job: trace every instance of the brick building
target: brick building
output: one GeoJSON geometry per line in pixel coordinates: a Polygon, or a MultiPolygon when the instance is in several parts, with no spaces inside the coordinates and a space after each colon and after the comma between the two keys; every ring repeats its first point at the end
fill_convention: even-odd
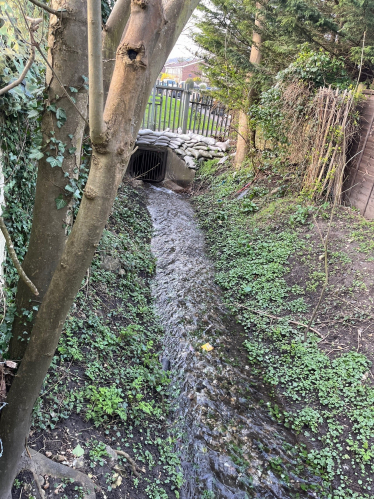
{"type": "Polygon", "coordinates": [[[178,83],[182,81],[186,81],[188,78],[192,78],[201,77],[202,73],[201,68],[203,61],[200,59],[195,59],[191,60],[172,63],[166,63],[162,71],[173,77],[174,80],[178,83]]]}

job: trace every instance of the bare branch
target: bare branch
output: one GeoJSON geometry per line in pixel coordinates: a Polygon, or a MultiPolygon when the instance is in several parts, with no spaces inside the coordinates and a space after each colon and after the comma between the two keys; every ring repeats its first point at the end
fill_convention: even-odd
{"type": "Polygon", "coordinates": [[[58,16],[58,15],[62,15],[67,12],[63,10],[56,10],[50,7],[46,4],[37,0],[29,0],[30,2],[39,7],[43,9],[51,14],[58,16]]]}
{"type": "Polygon", "coordinates": [[[323,338],[322,334],[317,330],[316,329],[311,327],[306,324],[293,320],[289,319],[286,317],[281,317],[270,314],[261,310],[258,310],[250,308],[238,303],[235,303],[235,305],[241,308],[248,310],[253,313],[271,318],[278,320],[284,319],[288,321],[290,323],[303,327],[307,327],[316,334],[320,337],[323,338]]]}
{"type": "Polygon", "coordinates": [[[0,96],[6,93],[10,90],[22,83],[23,80],[30,69],[35,59],[35,47],[31,46],[31,52],[30,57],[24,69],[18,79],[9,84],[1,89],[0,90],[0,96]]]}
{"type": "MultiPolygon", "coordinates": [[[[104,28],[104,32],[109,36],[105,37],[110,39],[117,48],[122,37],[125,27],[130,15],[131,7],[131,0],[117,0],[110,15],[104,28]]],[[[103,44],[103,49],[106,42],[104,39],[103,44]]]]}
{"type": "Polygon", "coordinates": [[[26,23],[29,30],[30,36],[30,47],[31,53],[28,61],[24,69],[19,77],[14,81],[0,90],[0,96],[22,83],[23,80],[30,69],[35,59],[35,47],[33,35],[34,32],[37,31],[39,25],[42,21],[41,17],[36,19],[33,18],[25,18],[26,23]]]}
{"type": "Polygon", "coordinates": [[[119,455],[125,457],[130,464],[131,464],[134,475],[135,475],[138,477],[140,477],[140,475],[137,471],[137,470],[141,470],[142,471],[136,463],[131,457],[129,454],[123,451],[114,449],[114,452],[119,455]]]}
{"type": "Polygon", "coordinates": [[[93,143],[103,141],[103,134],[105,131],[105,126],[103,118],[104,101],[103,80],[102,54],[101,35],[101,0],[88,0],[87,5],[88,41],[89,88],[89,114],[90,136],[93,143]]]}
{"type": "Polygon", "coordinates": [[[127,22],[130,16],[131,4],[131,0],[117,0],[105,26],[104,27],[102,37],[102,51],[104,74],[104,100],[106,100],[115,64],[116,51],[121,40],[127,22]]]}
{"type": "Polygon", "coordinates": [[[14,246],[9,233],[5,225],[3,217],[0,217],[0,229],[4,236],[9,253],[15,267],[20,277],[27,285],[32,291],[36,295],[40,295],[36,287],[27,276],[22,267],[19,261],[15,251],[14,246]]]}
{"type": "MultiPolygon", "coordinates": [[[[158,41],[156,50],[153,51],[152,56],[152,67],[150,72],[151,76],[150,81],[155,82],[162,68],[184,27],[187,23],[190,17],[201,0],[176,0],[170,1],[164,3],[164,12],[166,23],[160,34],[158,41]]],[[[148,92],[151,93],[151,85],[148,92]]]]}

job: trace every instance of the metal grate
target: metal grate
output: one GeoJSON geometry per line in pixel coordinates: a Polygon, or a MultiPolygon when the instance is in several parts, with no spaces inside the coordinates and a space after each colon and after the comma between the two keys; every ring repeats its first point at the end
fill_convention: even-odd
{"type": "Polygon", "coordinates": [[[160,182],[164,180],[166,167],[167,151],[163,151],[159,149],[150,147],[141,147],[132,155],[129,166],[129,174],[133,177],[146,181],[153,182],[160,182]]]}

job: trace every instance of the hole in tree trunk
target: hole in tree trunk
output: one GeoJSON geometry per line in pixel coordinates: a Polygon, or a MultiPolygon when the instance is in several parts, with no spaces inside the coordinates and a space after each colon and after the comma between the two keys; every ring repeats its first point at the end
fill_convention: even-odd
{"type": "Polygon", "coordinates": [[[131,61],[135,60],[138,54],[138,52],[137,51],[133,49],[129,49],[127,52],[128,56],[131,61]]]}
{"type": "Polygon", "coordinates": [[[132,155],[129,165],[128,171],[131,176],[138,179],[151,182],[160,182],[164,180],[166,168],[167,150],[162,150],[150,147],[146,147],[140,148],[132,155]]]}

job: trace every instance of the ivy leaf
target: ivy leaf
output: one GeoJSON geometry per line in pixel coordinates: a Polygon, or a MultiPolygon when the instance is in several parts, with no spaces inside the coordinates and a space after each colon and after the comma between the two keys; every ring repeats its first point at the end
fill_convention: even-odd
{"type": "Polygon", "coordinates": [[[69,87],[69,88],[72,93],[76,93],[79,91],[74,87],[69,87]]]}
{"type": "Polygon", "coordinates": [[[50,163],[51,167],[57,167],[55,166],[61,167],[62,165],[58,159],[52,156],[49,156],[46,161],[49,163],[50,163]]]}
{"type": "Polygon", "coordinates": [[[66,120],[67,116],[66,118],[66,114],[64,110],[65,109],[59,108],[58,108],[56,112],[56,118],[59,120],[66,120]]]}
{"type": "Polygon", "coordinates": [[[68,185],[65,186],[65,190],[70,191],[68,192],[74,193],[75,191],[75,187],[72,186],[68,184],[68,185]]]}
{"type": "Polygon", "coordinates": [[[67,201],[64,199],[62,194],[60,194],[55,200],[57,210],[64,208],[67,204],[67,201]]]}
{"type": "Polygon", "coordinates": [[[31,149],[30,153],[29,158],[32,159],[40,160],[45,155],[38,149],[31,149]]]}
{"type": "Polygon", "coordinates": [[[31,118],[37,117],[39,115],[39,111],[36,109],[34,109],[28,112],[28,117],[31,118]]]}

